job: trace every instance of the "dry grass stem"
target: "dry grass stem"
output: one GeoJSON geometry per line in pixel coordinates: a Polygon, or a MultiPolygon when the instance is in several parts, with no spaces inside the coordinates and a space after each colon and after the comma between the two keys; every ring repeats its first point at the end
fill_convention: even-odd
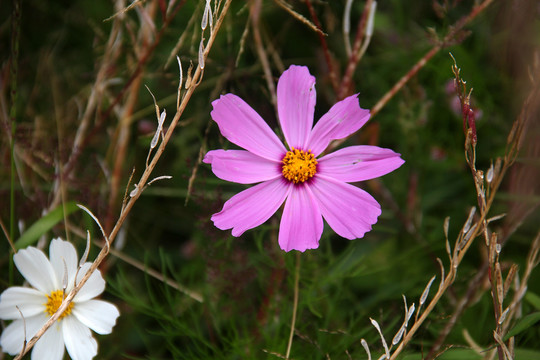
{"type": "MultiPolygon", "coordinates": [[[[140,196],[141,190],[135,196],[131,197],[123,208],[119,218],[108,236],[105,233],[106,245],[102,249],[88,271],[81,280],[66,297],[55,313],[28,343],[25,349],[14,359],[19,360],[28,352],[48,329],[61,315],[72,301],[75,296],[86,283],[92,274],[108,255],[110,247],[120,230],[130,211],[140,196]]],[[[202,69],[197,67],[193,76],[194,81],[187,90],[183,99],[165,135],[149,165],[145,170],[137,184],[140,189],[144,187],[167,145],[191,97],[201,80],[202,76],[202,69]]],[[[215,25],[215,30],[211,33],[203,53],[204,58],[206,59],[228,10],[232,0],[228,0],[224,2],[215,25]]]]}

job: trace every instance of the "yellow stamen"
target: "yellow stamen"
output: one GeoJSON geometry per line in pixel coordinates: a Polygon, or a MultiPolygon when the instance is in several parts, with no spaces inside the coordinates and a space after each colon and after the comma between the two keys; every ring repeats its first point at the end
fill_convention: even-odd
{"type": "Polygon", "coordinates": [[[286,179],[295,183],[302,183],[313,177],[316,172],[317,161],[311,151],[312,150],[305,151],[293,148],[289,151],[288,151],[282,161],[283,164],[282,169],[282,174],[286,179]]]}
{"type": "MultiPolygon", "coordinates": [[[[49,295],[47,295],[48,300],[45,305],[46,307],[45,311],[50,317],[55,313],[62,303],[63,299],[63,291],[59,290],[53,292],[49,295]]],[[[70,314],[74,304],[75,303],[71,302],[66,309],[60,316],[57,321],[59,321],[66,316],[70,314]]]]}

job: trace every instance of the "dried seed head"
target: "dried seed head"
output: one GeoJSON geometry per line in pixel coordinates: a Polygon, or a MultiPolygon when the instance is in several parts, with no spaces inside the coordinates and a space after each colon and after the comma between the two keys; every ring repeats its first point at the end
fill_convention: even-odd
{"type": "Polygon", "coordinates": [[[373,1],[370,8],[370,11],[367,23],[366,30],[366,37],[371,37],[373,33],[374,23],[374,18],[376,10],[377,5],[377,1],[373,1]]]}
{"type": "Polygon", "coordinates": [[[343,31],[345,34],[349,34],[350,30],[350,16],[352,5],[352,1],[354,0],[347,0],[346,4],[345,5],[343,21],[343,31]]]}
{"type": "Polygon", "coordinates": [[[65,295],[65,291],[68,285],[68,271],[66,262],[64,258],[62,256],[62,259],[64,267],[64,272],[62,282],[62,286],[63,292],[65,295]]]}
{"type": "Polygon", "coordinates": [[[179,87],[181,87],[183,74],[182,66],[181,61],[179,57],[180,56],[176,56],[179,68],[179,87]]]}
{"type": "Polygon", "coordinates": [[[392,344],[393,346],[399,343],[405,331],[405,327],[403,324],[401,327],[394,337],[392,341],[392,344]]]}
{"type": "Polygon", "coordinates": [[[464,234],[468,232],[471,226],[472,221],[476,211],[476,207],[472,207],[469,213],[468,219],[467,220],[464,226],[462,231],[464,234]]]}
{"type": "Polygon", "coordinates": [[[180,106],[180,102],[182,85],[183,77],[183,71],[181,61],[179,57],[177,56],[176,56],[179,68],[179,81],[177,93],[177,110],[180,106]]]}
{"type": "Polygon", "coordinates": [[[511,308],[506,308],[503,312],[499,318],[498,323],[500,326],[503,323],[506,318],[508,313],[510,309],[511,308]]]}
{"type": "Polygon", "coordinates": [[[79,268],[82,267],[87,260],[90,248],[91,242],[91,238],[90,233],[87,229],[87,240],[85,250],[79,262],[79,268]]]}
{"type": "Polygon", "coordinates": [[[390,357],[389,349],[386,341],[378,323],[376,320],[370,318],[372,324],[377,330],[381,338],[382,343],[385,350],[385,355],[382,355],[389,359],[390,357]]]}
{"type": "Polygon", "coordinates": [[[198,57],[199,67],[202,69],[204,69],[205,65],[204,61],[204,38],[202,38],[200,43],[198,57]]]}
{"type": "Polygon", "coordinates": [[[191,86],[192,80],[192,76],[193,64],[190,60],[190,65],[188,69],[187,76],[187,78],[185,82],[185,86],[184,86],[186,90],[190,88],[191,86]]]}
{"type": "Polygon", "coordinates": [[[409,308],[407,314],[407,319],[406,326],[407,326],[410,319],[414,313],[415,311],[415,304],[413,303],[409,308]]]}
{"type": "Polygon", "coordinates": [[[371,355],[368,344],[367,344],[366,340],[362,338],[361,340],[361,344],[366,352],[368,356],[368,360],[371,360],[371,355]]]}
{"type": "Polygon", "coordinates": [[[430,288],[433,282],[436,278],[434,275],[428,283],[421,296],[420,301],[420,305],[423,305],[425,302],[429,293],[430,288]]]}
{"type": "Polygon", "coordinates": [[[107,244],[109,243],[109,239],[105,232],[103,227],[96,216],[87,208],[84,206],[80,204],[77,204],[77,208],[78,207],[84,211],[90,216],[92,217],[92,218],[96,223],[100,229],[101,232],[107,244]]]}
{"type": "Polygon", "coordinates": [[[447,216],[444,221],[444,223],[443,228],[446,239],[448,239],[448,235],[449,227],[450,218],[451,217],[447,216]]]}
{"type": "Polygon", "coordinates": [[[137,184],[134,184],[135,188],[135,189],[132,190],[129,195],[131,197],[133,197],[137,195],[139,191],[139,188],[137,184]]]}
{"type": "Polygon", "coordinates": [[[441,280],[439,286],[439,290],[441,289],[444,283],[445,275],[444,265],[443,264],[439,257],[438,259],[437,257],[437,263],[438,261],[441,271],[441,280]]]}
{"type": "Polygon", "coordinates": [[[459,250],[463,249],[470,239],[475,232],[477,227],[477,223],[470,228],[470,229],[464,236],[462,240],[458,245],[458,250],[459,250]]]}
{"type": "Polygon", "coordinates": [[[164,109],[161,114],[159,119],[158,120],[158,124],[157,128],[150,145],[151,149],[154,149],[156,146],[159,140],[160,135],[162,135],[162,128],[166,115],[166,110],[164,109]]]}
{"type": "Polygon", "coordinates": [[[499,261],[495,264],[496,286],[497,294],[497,298],[499,305],[500,308],[500,312],[502,312],[502,305],[504,298],[504,294],[502,272],[499,261]]]}
{"type": "Polygon", "coordinates": [[[486,174],[486,181],[489,183],[491,183],[493,179],[494,170],[493,163],[492,163],[486,174]]]}
{"type": "Polygon", "coordinates": [[[205,30],[207,26],[208,23],[209,11],[211,11],[209,6],[209,2],[207,0],[206,5],[203,14],[201,25],[202,30],[205,30]]]}
{"type": "Polygon", "coordinates": [[[162,176],[159,176],[155,178],[148,182],[148,185],[150,185],[156,181],[161,180],[167,179],[171,179],[173,177],[171,176],[166,175],[162,176]]]}

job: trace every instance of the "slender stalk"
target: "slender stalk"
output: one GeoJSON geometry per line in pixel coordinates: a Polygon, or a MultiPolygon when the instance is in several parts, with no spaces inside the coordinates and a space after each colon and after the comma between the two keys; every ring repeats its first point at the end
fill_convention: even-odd
{"type": "Polygon", "coordinates": [[[291,323],[291,327],[289,337],[285,359],[289,359],[295,328],[298,304],[299,292],[299,276],[301,259],[299,251],[296,255],[295,279],[294,288],[293,313],[291,323]]]}
{"type": "Polygon", "coordinates": [[[345,72],[340,84],[339,89],[336,93],[338,99],[344,99],[348,94],[350,90],[353,76],[361,56],[360,55],[360,51],[362,47],[363,40],[366,29],[368,19],[371,6],[372,6],[373,0],[367,0],[364,6],[362,16],[358,24],[354,44],[347,65],[345,72]]]}
{"type": "Polygon", "coordinates": [[[322,30],[322,27],[319,21],[315,11],[310,1],[311,0],[305,0],[306,6],[307,6],[314,24],[320,31],[317,33],[319,37],[325,58],[326,63],[328,68],[329,77],[335,93],[339,93],[339,86],[337,77],[336,72],[334,68],[329,49],[326,40],[326,36],[322,30]]]}
{"type": "MultiPolygon", "coordinates": [[[[190,99],[203,77],[203,71],[198,65],[192,78],[191,86],[187,90],[177,111],[163,139],[150,163],[146,168],[138,183],[139,190],[133,195],[122,209],[118,220],[109,235],[105,235],[105,245],[100,252],[92,264],[90,268],[81,280],[64,299],[64,300],[57,310],[36,334],[27,344],[23,351],[16,356],[14,360],[19,360],[30,351],[30,350],[41,337],[58,319],[67,308],[75,296],[86,283],[90,277],[103,261],[109,253],[110,246],[118,234],[131,209],[140,196],[152,172],[164,151],[190,99]]],[[[232,0],[226,0],[214,27],[203,53],[204,60],[206,59],[218,33],[222,23],[229,9],[232,0]]]]}
{"type": "MultiPolygon", "coordinates": [[[[465,243],[461,249],[458,245],[463,241],[459,236],[456,241],[453,253],[450,260],[450,270],[448,274],[442,281],[437,292],[432,299],[422,314],[415,322],[392,355],[390,360],[396,359],[426,319],[445,292],[453,283],[457,274],[457,270],[466,253],[474,241],[484,230],[489,212],[499,188],[506,173],[515,160],[515,156],[519,151],[522,136],[525,128],[525,124],[529,119],[529,113],[527,110],[531,100],[540,91],[536,87],[527,99],[523,107],[522,111],[514,122],[512,129],[508,138],[509,142],[500,172],[496,175],[491,184],[491,190],[486,200],[482,199],[480,203],[480,211],[479,218],[476,222],[474,230],[469,237],[470,240],[465,243]]],[[[466,144],[472,148],[470,153],[467,147],[465,155],[469,165],[473,171],[473,178],[477,191],[481,190],[478,185],[478,179],[474,165],[475,155],[474,147],[470,139],[473,134],[469,131],[466,135],[466,144]],[[472,157],[468,156],[472,153],[472,157]]],[[[483,195],[478,192],[478,196],[483,195]]]]}
{"type": "Polygon", "coordinates": [[[373,108],[370,115],[373,116],[380,111],[393,96],[422,68],[423,68],[428,61],[444,47],[448,46],[455,38],[461,30],[489,6],[494,0],[485,0],[479,5],[474,7],[468,15],[460,19],[455,25],[451,27],[449,33],[445,36],[443,40],[439,42],[434,46],[398,81],[377,103],[373,108]]]}
{"type": "MultiPolygon", "coordinates": [[[[391,89],[387,91],[377,103],[370,109],[371,119],[402,89],[404,85],[424,67],[440,50],[452,43],[456,37],[463,29],[467,25],[488,7],[494,0],[485,0],[479,5],[474,7],[468,15],[462,18],[454,24],[448,34],[440,41],[436,44],[421,58],[411,67],[408,72],[399,79],[391,89]]],[[[346,138],[333,141],[329,146],[328,150],[332,150],[344,142],[346,138]]],[[[342,88],[344,88],[343,82],[346,80],[342,80],[342,88]]],[[[352,72],[350,76],[352,77],[352,72]]]]}
{"type": "Polygon", "coordinates": [[[259,21],[261,12],[262,4],[262,0],[256,0],[251,3],[250,12],[251,23],[253,31],[253,37],[258,55],[262,65],[266,82],[271,98],[272,103],[277,113],[277,102],[276,91],[273,78],[272,77],[269,60],[264,48],[260,31],[260,25],[259,21]]]}

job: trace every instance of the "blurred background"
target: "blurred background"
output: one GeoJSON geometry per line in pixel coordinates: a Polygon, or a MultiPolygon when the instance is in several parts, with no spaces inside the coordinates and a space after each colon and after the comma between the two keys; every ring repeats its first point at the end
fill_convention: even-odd
{"type": "MultiPolygon", "coordinates": [[[[291,64],[308,66],[317,81],[316,120],[341,98],[358,92],[361,107],[377,110],[368,123],[342,145],[367,144],[392,148],[407,162],[401,168],[377,180],[356,184],[370,192],[382,205],[382,214],[372,231],[354,242],[341,238],[326,225],[319,248],[301,254],[299,306],[291,359],[368,359],[359,339],[366,338],[375,359],[384,352],[379,335],[368,319],[377,319],[389,343],[403,322],[403,293],[410,304],[417,302],[432,275],[438,275],[430,293],[435,293],[441,275],[437,257],[448,267],[443,224],[450,217],[448,234],[452,245],[478,200],[473,178],[464,156],[465,137],[461,105],[455,91],[451,52],[470,90],[477,136],[476,167],[484,172],[504,154],[513,122],[525,111],[528,121],[516,163],[507,172],[488,216],[507,215],[489,225],[503,244],[500,260],[504,275],[514,263],[522,274],[531,245],[539,230],[540,124],[537,117],[540,99],[535,91],[540,35],[540,7],[536,1],[378,1],[371,35],[366,30],[373,1],[254,0],[233,1],[205,62],[204,77],[189,102],[151,178],[170,175],[146,188],[127,218],[107,260],[99,267],[107,280],[106,298],[120,307],[121,315],[112,335],[100,337],[98,359],[284,359],[292,317],[295,253],[284,253],[276,244],[280,214],[237,239],[213,226],[210,218],[232,195],[247,187],[217,179],[199,157],[208,150],[235,147],[224,139],[210,117],[211,102],[224,93],[233,92],[253,107],[273,128],[278,128],[270,87],[291,64]],[[405,74],[411,75],[399,92],[390,90],[405,74]]],[[[144,170],[151,141],[158,125],[153,98],[168,113],[163,127],[167,130],[176,109],[179,72],[176,54],[181,60],[185,82],[190,64],[197,66],[201,36],[208,40],[211,28],[200,29],[206,1],[154,0],[129,2],[66,0],[52,1],[0,1],[0,218],[5,232],[0,245],[0,291],[23,280],[10,259],[14,253],[7,238],[46,249],[52,237],[68,238],[83,253],[87,228],[95,240],[89,259],[94,259],[102,243],[98,226],[73,204],[78,203],[90,208],[109,233],[118,219],[122,205],[144,170]],[[22,236],[37,222],[33,236],[22,236]]],[[[484,239],[479,236],[461,263],[455,280],[400,358],[482,359],[494,345],[493,332],[496,327],[484,239]]],[[[537,268],[528,281],[528,290],[512,323],[515,327],[524,316],[537,314],[515,336],[516,359],[540,358],[538,315],[540,308],[540,275],[537,268]]],[[[224,3],[211,1],[214,27],[224,3]]]]}

